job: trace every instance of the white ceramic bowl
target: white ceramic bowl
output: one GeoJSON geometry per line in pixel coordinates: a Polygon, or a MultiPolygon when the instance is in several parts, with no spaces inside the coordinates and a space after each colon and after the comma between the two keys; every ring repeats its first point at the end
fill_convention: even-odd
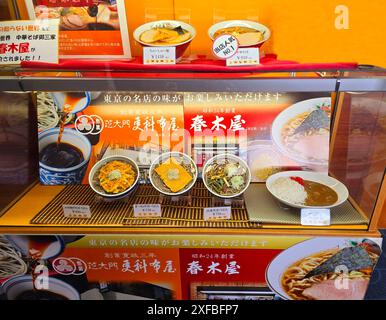
{"type": "MultiPolygon", "coordinates": [[[[88,92],[84,92],[84,98],[79,99],[79,100],[74,107],[74,108],[71,112],[71,114],[75,114],[82,111],[89,106],[91,99],[90,93],[88,92]]],[[[53,99],[55,104],[58,108],[58,110],[62,110],[65,103],[66,98],[67,94],[66,92],[52,92],[50,94],[53,99]]]]}
{"type": "MultiPolygon", "coordinates": [[[[337,248],[343,249],[344,248],[350,246],[351,239],[334,237],[318,237],[298,243],[280,253],[271,261],[266,270],[266,281],[271,290],[277,294],[282,298],[288,300],[293,300],[286,292],[282,286],[281,281],[283,275],[287,269],[289,267],[300,260],[326,250],[337,248]]],[[[357,242],[361,242],[365,239],[356,238],[351,240],[357,242]]],[[[380,242],[376,243],[380,246],[380,242]]]]}
{"type": "Polygon", "coordinates": [[[115,199],[120,198],[128,194],[136,185],[139,179],[139,168],[137,164],[130,158],[123,156],[116,155],[114,156],[106,157],[96,163],[91,170],[89,174],[89,184],[92,189],[98,194],[104,197],[111,199],[115,199]],[[121,161],[128,163],[130,163],[136,172],[136,178],[134,182],[131,187],[120,193],[116,194],[110,194],[105,192],[102,187],[97,187],[97,180],[95,176],[97,172],[101,167],[114,160],[121,161]]]}
{"type": "Polygon", "coordinates": [[[213,40],[215,39],[214,35],[218,30],[230,27],[235,27],[237,26],[246,27],[250,28],[255,29],[264,33],[264,39],[252,45],[246,47],[262,47],[260,46],[269,39],[271,35],[271,32],[269,28],[262,24],[253,21],[245,20],[226,20],[228,21],[223,21],[215,24],[210,27],[208,31],[208,33],[209,37],[213,40]]]}
{"type": "MultiPolygon", "coordinates": [[[[8,300],[14,300],[21,294],[26,291],[29,291],[34,289],[32,276],[28,275],[14,277],[5,282],[2,287],[2,290],[8,300]]],[[[49,289],[45,291],[47,291],[60,295],[64,297],[69,300],[80,300],[80,296],[78,291],[73,287],[67,283],[61,280],[51,277],[50,277],[48,281],[49,289]]]]}
{"type": "Polygon", "coordinates": [[[281,112],[275,119],[272,124],[271,134],[273,142],[284,155],[300,163],[308,164],[313,165],[327,165],[329,159],[313,160],[308,160],[301,157],[296,153],[290,150],[283,144],[281,134],[283,126],[290,120],[301,114],[305,112],[311,112],[316,109],[316,105],[331,105],[331,98],[326,97],[324,98],[317,98],[301,101],[290,106],[281,112]]]}
{"type": "Polygon", "coordinates": [[[190,39],[180,43],[174,44],[170,44],[164,45],[170,47],[176,47],[176,58],[177,60],[181,59],[184,53],[188,47],[190,43],[196,36],[196,31],[194,27],[187,23],[181,21],[173,20],[159,20],[143,24],[136,29],[133,34],[134,39],[143,46],[148,47],[161,47],[163,46],[151,44],[143,42],[140,39],[141,34],[146,31],[157,27],[161,27],[165,25],[169,25],[174,28],[181,26],[183,29],[188,31],[191,35],[190,39]]]}
{"type": "Polygon", "coordinates": [[[196,164],[193,160],[192,158],[185,154],[180,152],[168,152],[162,154],[155,159],[152,163],[150,167],[149,174],[150,181],[153,187],[158,191],[163,194],[170,196],[175,196],[180,195],[185,193],[193,187],[197,179],[198,174],[198,170],[196,164]],[[155,170],[156,166],[163,162],[169,158],[172,158],[183,158],[184,162],[191,163],[193,167],[194,170],[193,175],[193,179],[188,186],[181,191],[175,193],[171,192],[167,192],[161,189],[153,179],[152,177],[153,175],[153,171],[155,170]]]}
{"type": "Polygon", "coordinates": [[[249,186],[249,185],[251,181],[251,173],[247,163],[242,159],[239,157],[232,154],[219,154],[209,159],[205,164],[203,168],[202,175],[202,179],[206,188],[214,195],[221,198],[232,198],[237,197],[244,193],[249,186]],[[212,164],[219,161],[220,162],[225,160],[229,159],[239,163],[245,168],[247,169],[247,176],[248,174],[247,180],[245,184],[245,186],[241,191],[236,194],[228,196],[221,195],[215,192],[207,185],[206,180],[206,172],[208,167],[212,164]]]}
{"type": "Polygon", "coordinates": [[[23,254],[23,256],[30,258],[30,242],[36,239],[41,241],[43,237],[47,243],[47,245],[44,250],[40,253],[42,254],[41,259],[46,260],[51,259],[58,256],[63,252],[65,248],[65,244],[63,238],[60,236],[49,236],[29,235],[31,236],[23,235],[6,235],[7,240],[14,245],[15,248],[23,254]]]}
{"type": "Polygon", "coordinates": [[[326,174],[314,172],[306,171],[286,171],[277,173],[269,177],[266,182],[266,186],[268,190],[276,199],[285,204],[292,207],[299,208],[316,208],[315,206],[311,206],[301,205],[289,202],[284,200],[274,193],[272,188],[272,184],[279,178],[284,177],[299,177],[305,180],[307,180],[320,183],[329,187],[334,190],[338,194],[338,198],[337,202],[331,205],[327,206],[321,206],[317,208],[330,208],[335,207],[341,204],[346,201],[349,195],[348,190],[345,185],[336,179],[331,177],[326,174]]]}

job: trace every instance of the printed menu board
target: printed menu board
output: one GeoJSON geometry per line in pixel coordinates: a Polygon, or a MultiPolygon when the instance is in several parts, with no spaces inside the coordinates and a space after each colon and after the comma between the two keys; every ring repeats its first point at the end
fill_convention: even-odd
{"type": "Polygon", "coordinates": [[[123,155],[131,158],[140,166],[148,167],[159,154],[170,151],[183,152],[191,156],[199,168],[214,155],[222,153],[233,153],[244,159],[250,168],[253,182],[264,182],[271,175],[279,171],[300,170],[328,173],[331,107],[331,96],[327,93],[279,93],[265,92],[243,93],[201,93],[79,92],[63,92],[45,93],[38,93],[38,107],[40,170],[40,178],[43,184],[70,184],[87,183],[87,175],[94,164],[103,157],[111,155],[123,155]]]}
{"type": "Polygon", "coordinates": [[[0,283],[6,300],[27,300],[34,299],[57,300],[136,300],[143,299],[166,300],[281,300],[363,300],[366,294],[374,268],[381,254],[382,238],[358,238],[284,236],[222,235],[174,235],[170,234],[160,235],[130,234],[132,235],[43,236],[21,235],[0,236],[0,248],[3,259],[0,283]]]}
{"type": "Polygon", "coordinates": [[[59,49],[59,55],[63,58],[131,58],[130,46],[127,25],[124,2],[123,0],[111,0],[107,1],[91,0],[72,1],[62,0],[25,0],[26,5],[30,19],[59,19],[60,23],[59,28],[60,32],[59,49]]]}
{"type": "Polygon", "coordinates": [[[98,92],[55,92],[51,93],[41,92],[37,94],[38,108],[38,116],[40,172],[40,179],[43,184],[52,185],[59,185],[88,183],[87,177],[90,170],[96,162],[110,156],[123,156],[131,158],[140,166],[150,166],[151,162],[161,153],[173,150],[183,152],[183,95],[174,93],[98,92]]]}
{"type": "Polygon", "coordinates": [[[328,173],[328,166],[331,108],[331,97],[329,93],[296,93],[274,92],[221,92],[219,93],[185,93],[184,110],[185,127],[190,138],[187,148],[199,166],[203,165],[207,159],[214,155],[226,152],[235,154],[247,161],[251,170],[253,182],[263,182],[271,175],[279,171],[298,170],[308,170],[328,173]]]}

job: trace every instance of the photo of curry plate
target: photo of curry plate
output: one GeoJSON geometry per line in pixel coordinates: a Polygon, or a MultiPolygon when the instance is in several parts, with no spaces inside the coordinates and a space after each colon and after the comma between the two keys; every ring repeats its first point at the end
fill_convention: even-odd
{"type": "Polygon", "coordinates": [[[89,183],[92,189],[98,194],[103,197],[110,198],[118,198],[127,195],[136,185],[139,178],[139,169],[137,164],[130,158],[122,156],[111,156],[103,159],[96,163],[91,170],[89,176],[89,183]]]}

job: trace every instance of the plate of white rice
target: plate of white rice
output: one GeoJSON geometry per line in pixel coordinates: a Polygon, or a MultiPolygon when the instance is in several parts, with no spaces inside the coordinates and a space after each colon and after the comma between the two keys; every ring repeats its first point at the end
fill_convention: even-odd
{"type": "Polygon", "coordinates": [[[266,186],[269,192],[279,201],[289,206],[297,208],[316,208],[313,206],[309,206],[305,205],[306,200],[308,195],[304,187],[300,184],[292,179],[290,177],[298,177],[304,180],[313,181],[327,186],[334,190],[338,194],[338,199],[334,204],[327,206],[320,206],[320,208],[331,208],[339,205],[346,201],[349,195],[348,190],[345,185],[336,179],[331,177],[324,173],[305,171],[287,171],[283,172],[280,172],[270,176],[266,182],[266,186]]]}

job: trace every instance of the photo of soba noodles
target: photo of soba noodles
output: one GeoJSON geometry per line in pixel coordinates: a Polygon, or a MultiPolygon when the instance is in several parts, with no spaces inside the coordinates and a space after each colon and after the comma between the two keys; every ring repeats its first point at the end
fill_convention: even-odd
{"type": "Polygon", "coordinates": [[[280,254],[272,261],[266,272],[267,281],[271,289],[283,298],[297,300],[359,300],[364,299],[373,270],[381,254],[381,250],[378,244],[372,240],[366,239],[358,241],[339,239],[326,239],[327,243],[323,244],[319,239],[308,240],[291,247],[280,254]]]}
{"type": "Polygon", "coordinates": [[[331,117],[331,98],[317,98],[299,102],[289,107],[279,114],[273,122],[271,131],[273,139],[276,145],[283,154],[300,163],[319,165],[325,165],[328,163],[329,151],[329,144],[331,117]],[[318,148],[313,147],[318,145],[318,148]]]}

